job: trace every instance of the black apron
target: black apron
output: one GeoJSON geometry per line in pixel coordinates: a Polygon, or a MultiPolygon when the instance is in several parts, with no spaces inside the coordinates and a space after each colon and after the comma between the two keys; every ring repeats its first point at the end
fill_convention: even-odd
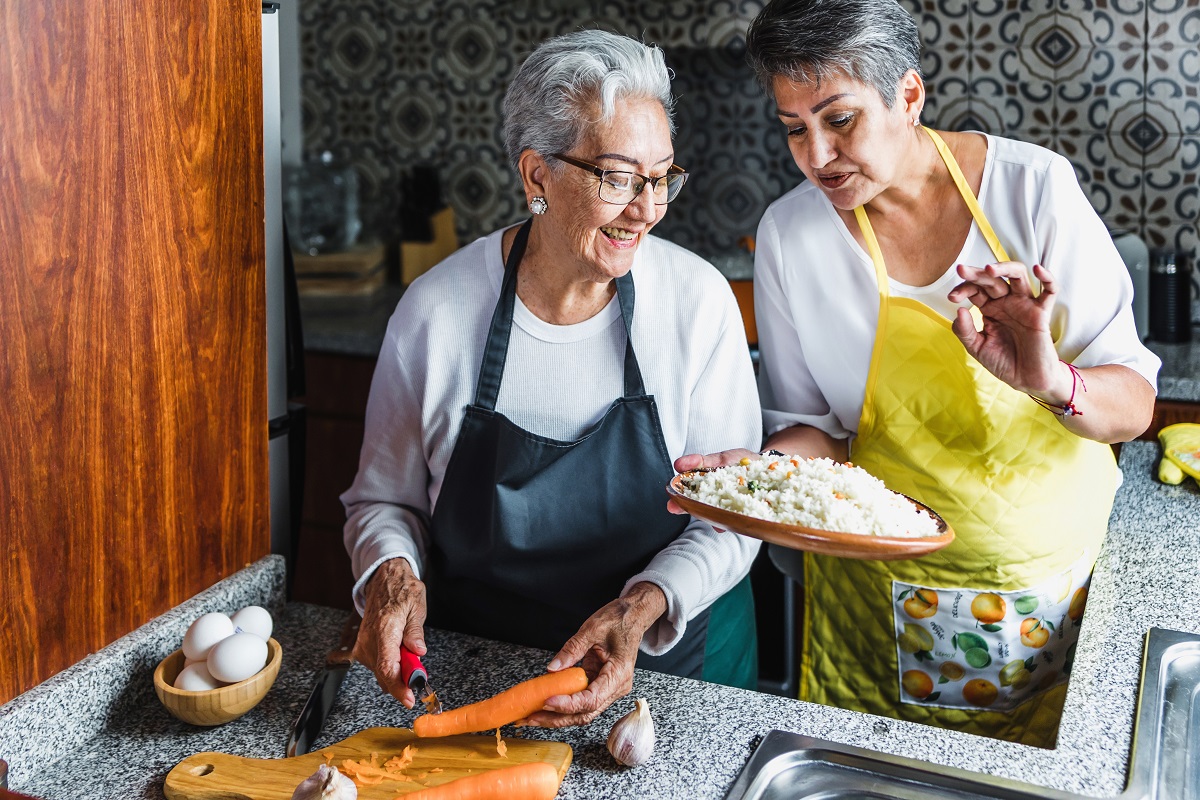
{"type": "MultiPolygon", "coordinates": [[[[624,395],[613,402],[603,418],[575,442],[558,441],[525,431],[495,410],[504,369],[515,306],[517,272],[532,223],[526,222],[518,232],[507,260],[503,284],[487,340],[474,404],[469,405],[432,515],[428,589],[429,625],[553,651],[559,650],[591,614],[618,597],[626,581],[645,567],[654,555],[679,536],[691,519],[667,512],[664,487],[674,475],[653,397],[646,394],[631,337],[635,289],[630,273],[615,281],[627,338],[624,361],[624,395]]],[[[683,637],[667,654],[655,657],[639,652],[636,666],[701,679],[709,619],[708,609],[689,622],[683,637]]]]}

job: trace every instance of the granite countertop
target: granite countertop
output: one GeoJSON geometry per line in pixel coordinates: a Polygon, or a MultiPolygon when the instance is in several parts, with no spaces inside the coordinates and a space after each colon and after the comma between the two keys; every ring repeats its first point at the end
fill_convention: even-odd
{"type": "MultiPolygon", "coordinates": [[[[659,739],[654,759],[635,769],[618,768],[604,749],[611,723],[632,708],[632,698],[624,698],[588,726],[560,731],[522,729],[522,736],[566,741],[576,754],[561,791],[561,798],[658,797],[722,798],[764,733],[778,729],[1091,796],[1116,796],[1125,782],[1144,635],[1153,626],[1200,634],[1200,613],[1193,600],[1200,595],[1200,527],[1196,521],[1198,485],[1165,486],[1152,479],[1159,452],[1155,443],[1137,442],[1124,445],[1121,462],[1125,474],[1093,581],[1056,750],[1039,749],[640,670],[636,672],[633,693],[650,701],[659,739]]],[[[172,766],[193,753],[214,750],[255,758],[281,758],[289,729],[346,614],[323,606],[281,603],[282,558],[270,556],[0,708],[0,756],[9,759],[11,788],[53,800],[162,797],[162,782],[172,766]],[[171,719],[152,693],[151,673],[156,662],[176,647],[190,619],[207,610],[233,610],[251,601],[266,604],[277,613],[276,635],[285,656],[278,680],[261,704],[240,719],[217,728],[198,728],[171,719]]],[[[476,701],[543,670],[550,653],[430,629],[426,664],[446,701],[456,705],[476,701]]],[[[373,725],[410,726],[415,715],[381,692],[367,669],[356,665],[347,676],[337,706],[316,746],[325,746],[373,725]]]]}
{"type": "Polygon", "coordinates": [[[376,358],[381,349],[388,322],[404,290],[402,285],[388,284],[373,293],[364,295],[330,296],[300,295],[301,322],[306,351],[376,358]]]}

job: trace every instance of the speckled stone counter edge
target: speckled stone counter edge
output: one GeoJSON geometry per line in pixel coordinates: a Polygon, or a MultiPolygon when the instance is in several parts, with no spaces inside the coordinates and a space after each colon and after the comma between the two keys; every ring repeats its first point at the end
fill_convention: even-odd
{"type": "Polygon", "coordinates": [[[10,780],[54,761],[65,752],[102,731],[110,718],[122,714],[123,699],[138,674],[146,682],[161,659],[179,647],[188,626],[197,616],[213,611],[230,613],[248,605],[262,605],[278,618],[285,601],[285,562],[282,556],[272,555],[263,558],[177,606],[0,707],[0,756],[8,761],[10,780]]]}

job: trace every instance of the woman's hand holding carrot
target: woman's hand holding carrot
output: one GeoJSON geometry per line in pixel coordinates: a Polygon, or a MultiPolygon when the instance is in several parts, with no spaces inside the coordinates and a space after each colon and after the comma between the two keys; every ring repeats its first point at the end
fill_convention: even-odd
{"type": "Polygon", "coordinates": [[[447,736],[498,729],[503,725],[518,723],[545,706],[547,699],[561,695],[578,693],[588,686],[588,677],[582,668],[572,667],[555,672],[547,672],[517,684],[482,701],[451,709],[439,714],[424,714],[414,721],[413,730],[418,737],[427,738],[447,736]]]}
{"type": "Polygon", "coordinates": [[[632,691],[633,671],[640,643],[647,629],[667,611],[667,601],[661,589],[652,583],[644,582],[635,585],[622,597],[609,603],[592,615],[554,657],[548,667],[553,673],[579,662],[591,680],[587,688],[574,694],[551,697],[546,701],[544,710],[531,715],[525,720],[528,725],[553,728],[587,724],[615,701],[632,691]]]}
{"type": "Polygon", "coordinates": [[[380,565],[365,587],[365,610],[354,651],[354,659],[372,669],[381,688],[396,698],[407,708],[413,708],[416,697],[401,678],[400,649],[402,644],[418,656],[426,653],[423,630],[426,614],[425,586],[413,573],[408,561],[403,558],[394,558],[380,565]]]}

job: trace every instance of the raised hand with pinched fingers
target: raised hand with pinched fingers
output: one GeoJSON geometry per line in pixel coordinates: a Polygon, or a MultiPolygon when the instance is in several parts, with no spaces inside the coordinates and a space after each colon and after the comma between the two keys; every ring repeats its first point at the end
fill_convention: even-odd
{"type": "Polygon", "coordinates": [[[1041,291],[1035,295],[1029,269],[1022,262],[1007,261],[978,268],[959,264],[957,272],[964,280],[949,293],[948,300],[957,303],[968,301],[979,310],[983,321],[982,330],[978,330],[968,308],[960,307],[953,323],[953,331],[970,354],[995,376],[1017,390],[1054,402],[1066,402],[1071,390],[1072,378],[1069,370],[1060,362],[1051,333],[1051,318],[1057,296],[1053,274],[1040,264],[1032,267],[1032,277],[1041,284],[1041,291]]]}

